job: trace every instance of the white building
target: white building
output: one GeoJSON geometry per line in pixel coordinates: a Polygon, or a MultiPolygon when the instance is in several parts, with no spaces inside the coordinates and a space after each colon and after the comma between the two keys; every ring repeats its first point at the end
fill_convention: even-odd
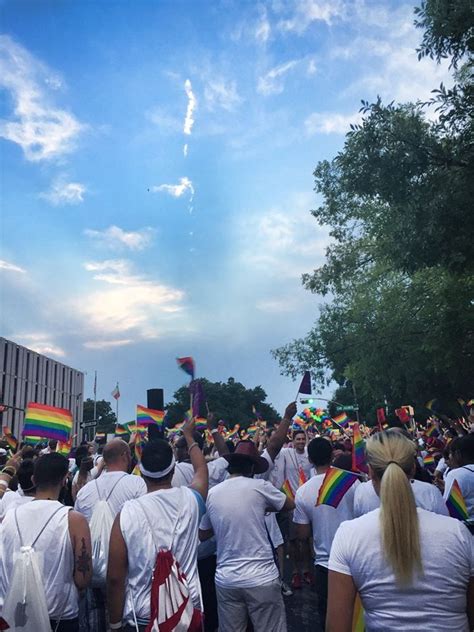
{"type": "Polygon", "coordinates": [[[26,406],[29,402],[33,402],[66,409],[73,413],[74,427],[73,434],[79,434],[79,424],[82,420],[83,406],[84,374],[79,371],[4,338],[0,337],[0,362],[1,380],[0,403],[8,407],[1,416],[1,425],[8,426],[16,437],[21,440],[21,434],[26,406]]]}

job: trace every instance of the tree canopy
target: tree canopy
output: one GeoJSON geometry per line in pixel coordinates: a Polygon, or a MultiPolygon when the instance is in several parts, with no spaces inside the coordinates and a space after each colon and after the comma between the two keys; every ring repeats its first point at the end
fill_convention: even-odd
{"type": "Polygon", "coordinates": [[[450,90],[441,85],[428,103],[388,104],[362,102],[363,121],[349,130],[343,150],[333,159],[320,162],[315,169],[315,190],[322,195],[323,204],[311,213],[319,224],[330,226],[332,239],[323,266],[303,276],[303,285],[309,290],[326,298],[314,327],[307,336],[273,351],[285,374],[295,376],[308,368],[319,385],[335,380],[342,389],[351,380],[367,410],[386,399],[395,406],[408,401],[421,404],[435,396],[449,400],[463,395],[472,396],[474,356],[474,219],[473,206],[474,192],[472,63],[464,57],[472,48],[472,9],[468,20],[461,18],[468,3],[433,0],[424,3],[417,11],[417,25],[426,29],[419,54],[439,59],[451,55],[453,68],[464,62],[455,73],[455,84],[450,90]]]}
{"type": "MultiPolygon", "coordinates": [[[[271,423],[280,419],[277,411],[269,404],[265,402],[267,396],[263,388],[259,386],[249,389],[231,377],[225,382],[212,382],[203,378],[198,379],[202,386],[205,400],[201,405],[200,416],[207,417],[206,401],[209,408],[218,418],[223,420],[230,426],[239,423],[242,427],[246,427],[255,421],[256,417],[253,411],[253,407],[262,418],[271,423]]],[[[175,401],[166,405],[167,414],[166,415],[167,425],[172,426],[176,423],[182,421],[186,412],[189,408],[190,402],[189,387],[183,386],[175,392],[173,396],[175,401]]]]}
{"type": "MultiPolygon", "coordinates": [[[[96,404],[97,406],[97,423],[96,432],[102,432],[111,433],[115,432],[116,416],[112,409],[110,402],[103,400],[98,400],[96,404]]],[[[94,420],[94,400],[89,398],[84,401],[83,408],[83,421],[85,422],[94,420]]]]}

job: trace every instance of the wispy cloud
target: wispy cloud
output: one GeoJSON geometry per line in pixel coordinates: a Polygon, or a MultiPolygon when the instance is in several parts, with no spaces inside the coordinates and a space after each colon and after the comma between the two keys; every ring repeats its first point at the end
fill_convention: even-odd
{"type": "Polygon", "coordinates": [[[124,248],[135,251],[143,250],[151,244],[155,231],[152,227],[148,227],[135,231],[126,231],[116,225],[113,225],[102,231],[90,229],[85,229],[83,233],[87,236],[111,249],[117,249],[124,248]]]}
{"type": "Polygon", "coordinates": [[[299,63],[298,60],[293,60],[277,66],[273,68],[263,76],[258,79],[257,90],[260,93],[266,96],[283,92],[284,88],[284,84],[283,79],[285,75],[299,63]]]}
{"type": "Polygon", "coordinates": [[[183,133],[186,135],[191,135],[193,124],[194,126],[194,112],[197,105],[197,101],[192,89],[192,85],[190,80],[186,79],[184,86],[185,90],[188,100],[187,108],[184,122],[183,133]]]}
{"type": "Polygon", "coordinates": [[[277,27],[280,31],[287,32],[294,32],[298,34],[303,34],[313,22],[323,22],[329,25],[333,23],[334,18],[341,18],[344,14],[344,6],[341,0],[298,0],[292,4],[294,10],[287,18],[279,21],[277,27]]]}
{"type": "Polygon", "coordinates": [[[243,101],[237,92],[236,81],[226,81],[221,78],[219,79],[213,79],[209,80],[204,89],[204,99],[205,97],[207,107],[212,111],[217,108],[221,108],[227,111],[232,111],[243,101]]]}
{"type": "Polygon", "coordinates": [[[0,270],[4,270],[8,272],[14,272],[24,274],[26,274],[26,270],[16,265],[11,263],[4,260],[0,260],[0,270]]]}
{"type": "Polygon", "coordinates": [[[131,339],[116,339],[112,340],[94,340],[83,343],[83,346],[88,349],[95,350],[106,350],[129,345],[135,342],[131,339]]]}
{"type": "Polygon", "coordinates": [[[349,131],[350,125],[362,122],[362,114],[356,113],[346,115],[333,112],[324,112],[322,113],[312,113],[305,121],[305,127],[308,135],[313,135],[318,133],[325,134],[345,134],[349,131]]]}
{"type": "Polygon", "coordinates": [[[182,120],[166,111],[162,108],[157,106],[151,109],[146,113],[146,117],[162,132],[169,133],[178,133],[182,131],[182,120]]]}
{"type": "Polygon", "coordinates": [[[167,193],[172,196],[178,198],[182,196],[187,192],[190,192],[191,200],[194,195],[194,188],[192,183],[190,179],[186,177],[182,177],[177,185],[164,184],[157,186],[153,186],[151,189],[152,192],[162,192],[167,193]]]}
{"type": "Polygon", "coordinates": [[[80,133],[85,127],[71,114],[54,106],[50,101],[50,93],[63,85],[61,80],[20,45],[14,42],[9,36],[3,35],[0,39],[0,87],[6,89],[11,95],[14,108],[11,119],[0,119],[0,136],[19,145],[22,149],[27,160],[35,162],[59,157],[72,151],[80,133]]]}
{"type": "Polygon", "coordinates": [[[64,175],[56,179],[52,184],[50,190],[39,194],[39,197],[45,199],[55,206],[81,204],[84,200],[84,195],[86,191],[86,187],[84,184],[77,182],[68,182],[64,175]]]}
{"type": "Polygon", "coordinates": [[[254,33],[256,40],[261,43],[266,43],[270,37],[271,33],[271,27],[265,7],[261,7],[260,17],[256,25],[254,33]]]}
{"type": "Polygon", "coordinates": [[[11,336],[17,343],[27,347],[35,352],[49,356],[54,356],[60,358],[64,357],[66,354],[64,350],[54,342],[51,334],[45,333],[18,333],[11,336]]]}

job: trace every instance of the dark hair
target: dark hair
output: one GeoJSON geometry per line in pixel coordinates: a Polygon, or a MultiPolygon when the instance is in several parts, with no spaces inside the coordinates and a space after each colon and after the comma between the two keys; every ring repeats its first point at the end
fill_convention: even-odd
{"type": "Polygon", "coordinates": [[[320,466],[329,465],[331,461],[332,452],[332,448],[331,444],[328,440],[321,437],[317,437],[312,439],[308,445],[308,455],[309,459],[313,465],[320,466]]]}
{"type": "Polygon", "coordinates": [[[75,462],[77,467],[80,467],[81,463],[83,459],[89,456],[89,449],[87,445],[82,445],[82,444],[76,449],[75,456],[75,462]]]}
{"type": "Polygon", "coordinates": [[[470,433],[461,438],[458,448],[461,454],[462,461],[465,465],[474,463],[474,434],[470,433]]]}
{"type": "MultiPolygon", "coordinates": [[[[151,472],[156,472],[164,470],[170,466],[173,455],[172,447],[164,440],[158,439],[146,443],[143,449],[141,463],[145,469],[151,472]]],[[[173,469],[169,474],[161,478],[152,478],[144,476],[144,478],[155,482],[158,481],[163,481],[171,477],[173,473],[173,469]]]]}
{"type": "Polygon", "coordinates": [[[40,456],[36,461],[34,468],[34,475],[35,483],[38,488],[48,486],[54,486],[60,484],[63,478],[67,475],[69,467],[69,462],[67,458],[59,453],[54,452],[40,456]]]}
{"type": "Polygon", "coordinates": [[[333,462],[332,465],[337,468],[349,471],[352,471],[352,454],[345,452],[339,455],[333,462]]]}
{"type": "Polygon", "coordinates": [[[32,491],[34,485],[31,479],[34,472],[34,463],[32,459],[24,459],[18,468],[17,473],[18,481],[23,491],[32,491]]]}
{"type": "Polygon", "coordinates": [[[58,442],[57,439],[51,439],[48,441],[48,445],[51,450],[56,450],[58,442]]]}
{"type": "Polygon", "coordinates": [[[293,439],[299,434],[303,434],[306,438],[306,433],[303,429],[299,428],[294,430],[293,431],[292,435],[293,439]]]}
{"type": "Polygon", "coordinates": [[[235,446],[234,442],[230,439],[227,439],[225,442],[227,448],[229,453],[233,453],[235,450],[235,446]]]}

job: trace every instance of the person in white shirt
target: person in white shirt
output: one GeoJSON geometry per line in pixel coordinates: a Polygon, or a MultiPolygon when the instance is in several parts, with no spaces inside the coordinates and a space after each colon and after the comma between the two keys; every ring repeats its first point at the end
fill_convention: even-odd
{"type": "Polygon", "coordinates": [[[316,590],[318,597],[318,608],[321,629],[324,629],[326,617],[328,588],[328,568],[329,556],[333,539],[340,524],[346,520],[351,520],[354,516],[354,492],[360,484],[357,480],[348,490],[336,508],[323,504],[316,506],[316,501],[327,472],[330,468],[333,456],[331,443],[325,438],[319,437],[313,439],[308,446],[308,456],[316,471],[316,475],[297,490],[295,501],[296,506],[293,517],[293,521],[296,525],[296,533],[301,540],[306,541],[312,536],[313,540],[316,590]]]}
{"type": "Polygon", "coordinates": [[[410,481],[415,467],[415,447],[412,441],[396,431],[379,432],[367,441],[366,447],[369,470],[376,492],[380,495],[381,507],[352,521],[342,523],[334,538],[329,561],[329,596],[326,632],[349,632],[352,628],[352,620],[356,594],[359,593],[365,615],[365,628],[367,632],[394,632],[399,630],[441,632],[449,631],[466,632],[474,628],[474,553],[472,536],[461,521],[417,508],[410,481]]]}
{"type": "Polygon", "coordinates": [[[474,434],[471,433],[463,437],[456,443],[454,453],[451,457],[452,461],[460,466],[452,469],[447,473],[445,481],[444,499],[447,500],[450,494],[453,483],[457,481],[466,505],[469,520],[474,520],[474,434]]]}
{"type": "Polygon", "coordinates": [[[197,563],[198,531],[199,522],[205,510],[208,481],[207,467],[202,453],[193,436],[194,422],[189,421],[182,427],[192,465],[195,473],[191,486],[175,488],[171,483],[174,474],[175,462],[171,446],[162,439],[148,442],[143,449],[142,459],[139,467],[149,492],[138,499],[127,501],[115,518],[110,541],[107,581],[107,593],[111,630],[117,629],[136,632],[135,617],[140,632],[145,630],[151,616],[150,596],[157,552],[157,540],[161,549],[170,550],[186,577],[195,610],[202,611],[197,563]]]}
{"type": "Polygon", "coordinates": [[[22,461],[17,471],[18,482],[21,490],[21,494],[17,491],[10,491],[3,496],[0,500],[0,523],[2,522],[8,510],[31,501],[32,501],[35,496],[36,489],[34,484],[31,479],[34,471],[34,461],[31,459],[27,459],[22,461]]]}
{"type": "Polygon", "coordinates": [[[266,511],[292,510],[295,503],[267,481],[253,478],[254,474],[260,474],[268,470],[268,461],[259,455],[253,441],[241,441],[237,446],[235,452],[224,456],[229,463],[229,478],[209,491],[207,511],[200,524],[200,539],[204,540],[215,535],[217,544],[217,559],[216,582],[218,604],[219,632],[245,632],[249,616],[255,629],[276,632],[286,632],[286,619],[278,571],[271,542],[265,527],[264,518],[266,511]]]}

